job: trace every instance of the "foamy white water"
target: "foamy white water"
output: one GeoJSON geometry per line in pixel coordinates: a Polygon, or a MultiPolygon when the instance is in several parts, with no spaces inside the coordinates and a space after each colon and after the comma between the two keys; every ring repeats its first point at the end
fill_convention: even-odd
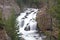
{"type": "Polygon", "coordinates": [[[23,34],[18,37],[20,37],[24,38],[26,40],[42,40],[42,37],[39,36],[39,33],[36,33],[39,31],[36,30],[37,24],[36,19],[36,15],[38,11],[38,9],[31,8],[27,8],[27,10],[22,13],[20,13],[20,14],[17,18],[17,22],[18,22],[17,26],[19,26],[19,33],[17,34],[23,34]]]}

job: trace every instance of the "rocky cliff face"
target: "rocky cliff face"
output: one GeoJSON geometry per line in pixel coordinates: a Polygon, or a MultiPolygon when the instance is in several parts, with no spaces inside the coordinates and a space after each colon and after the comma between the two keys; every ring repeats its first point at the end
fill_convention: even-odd
{"type": "Polygon", "coordinates": [[[0,23],[0,40],[11,40],[11,39],[7,34],[5,30],[5,28],[3,28],[4,26],[5,25],[0,23]]]}
{"type": "Polygon", "coordinates": [[[0,40],[10,40],[10,39],[6,33],[6,31],[2,29],[0,29],[0,40]]]}
{"type": "Polygon", "coordinates": [[[20,8],[19,7],[15,1],[16,0],[0,0],[0,9],[2,12],[3,19],[7,19],[11,14],[11,11],[14,10],[16,15],[20,12],[20,8]]]}
{"type": "MultiPolygon", "coordinates": [[[[2,16],[3,20],[7,20],[11,15],[12,14],[12,10],[14,10],[14,12],[16,15],[20,13],[20,9],[16,2],[14,1],[16,0],[0,0],[0,13],[2,13],[2,16]]],[[[6,29],[2,29],[3,27],[1,29],[1,24],[0,27],[0,40],[11,40],[11,37],[10,39],[5,30],[6,29]]]]}
{"type": "Polygon", "coordinates": [[[48,14],[46,14],[46,6],[44,7],[42,7],[38,13],[37,16],[38,27],[39,26],[41,30],[45,30],[44,26],[45,27],[48,27],[48,25],[47,21],[50,20],[45,18],[51,18],[49,17],[51,16],[47,17],[48,14]],[[47,24],[47,25],[46,26],[46,24],[47,24]]]}
{"type": "Polygon", "coordinates": [[[46,35],[51,35],[53,38],[55,38],[55,40],[57,40],[58,37],[58,34],[59,32],[58,32],[59,29],[58,29],[58,27],[56,26],[56,20],[54,18],[51,18],[51,16],[47,13],[46,9],[47,9],[47,6],[44,6],[40,9],[40,11],[38,12],[38,14],[37,14],[37,23],[38,23],[38,26],[41,31],[44,32],[46,35]],[[53,23],[51,24],[51,22],[53,23]],[[52,20],[51,20],[52,19],[52,20]]]}

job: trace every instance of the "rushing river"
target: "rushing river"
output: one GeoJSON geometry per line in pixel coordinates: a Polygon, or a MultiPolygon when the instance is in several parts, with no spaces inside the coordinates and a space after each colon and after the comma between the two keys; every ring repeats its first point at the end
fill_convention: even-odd
{"type": "Polygon", "coordinates": [[[36,15],[38,11],[38,9],[31,8],[27,8],[27,10],[22,13],[19,13],[21,14],[17,17],[18,27],[19,25],[19,30],[18,34],[22,34],[18,37],[20,37],[24,38],[24,40],[42,40],[42,38],[39,34],[37,28],[36,15]]]}

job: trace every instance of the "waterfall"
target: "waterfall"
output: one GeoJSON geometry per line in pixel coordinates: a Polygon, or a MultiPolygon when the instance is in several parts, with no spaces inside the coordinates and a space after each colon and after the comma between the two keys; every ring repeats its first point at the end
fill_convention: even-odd
{"type": "Polygon", "coordinates": [[[19,30],[18,34],[23,34],[18,37],[21,37],[25,39],[23,40],[42,40],[42,37],[40,37],[38,31],[36,30],[37,26],[36,17],[36,15],[38,11],[38,9],[31,8],[27,8],[27,10],[22,13],[20,13],[20,14],[17,18],[18,25],[17,23],[18,27],[19,25],[19,30]]]}

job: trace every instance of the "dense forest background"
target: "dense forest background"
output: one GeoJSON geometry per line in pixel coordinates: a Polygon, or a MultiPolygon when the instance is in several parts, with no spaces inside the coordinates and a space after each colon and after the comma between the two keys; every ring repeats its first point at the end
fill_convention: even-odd
{"type": "MultiPolygon", "coordinates": [[[[40,9],[44,6],[46,5],[47,6],[46,11],[46,13],[50,15],[52,17],[50,18],[54,20],[55,18],[54,24],[52,20],[51,23],[53,24],[50,25],[52,29],[54,27],[58,29],[58,33],[57,37],[54,37],[58,40],[60,40],[60,0],[14,0],[18,5],[20,9],[20,12],[25,10],[23,9],[28,7],[31,8],[36,8],[40,9]]],[[[10,17],[9,16],[7,20],[6,20],[2,18],[3,14],[2,16],[3,11],[4,10],[0,11],[0,27],[1,29],[1,25],[6,31],[6,32],[9,37],[9,39],[14,40],[20,40],[19,35],[21,35],[16,33],[20,31],[19,30],[18,31],[19,27],[16,27],[16,16],[15,11],[16,10],[12,9],[10,17]],[[4,26],[2,26],[2,25],[3,25],[4,26]]],[[[49,34],[47,35],[47,33],[46,31],[45,33],[48,37],[48,35],[51,35],[49,34]]],[[[39,25],[39,27],[40,27],[40,26],[39,25]]],[[[53,39],[52,38],[52,40],[53,40],[53,39]]]]}

